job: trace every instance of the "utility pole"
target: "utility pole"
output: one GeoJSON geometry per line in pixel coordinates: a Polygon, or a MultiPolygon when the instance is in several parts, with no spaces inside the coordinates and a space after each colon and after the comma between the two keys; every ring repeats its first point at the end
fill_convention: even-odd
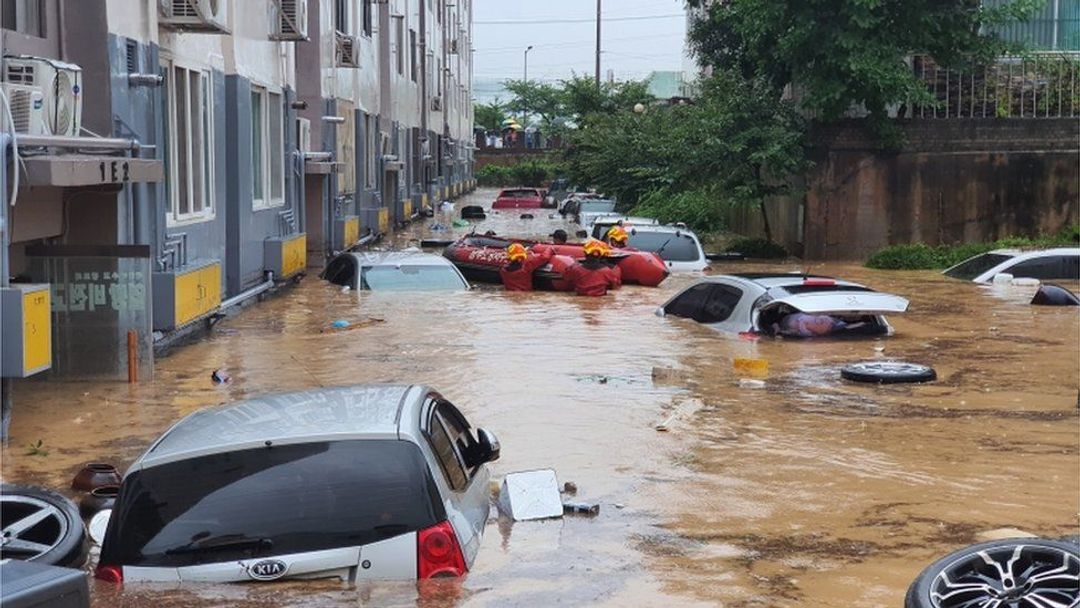
{"type": "MultiPolygon", "coordinates": [[[[532,44],[524,50],[524,68],[523,79],[526,85],[528,84],[528,54],[533,48],[532,44]]],[[[527,100],[522,100],[526,102],[523,106],[522,122],[527,123],[528,108],[527,107],[527,100]]],[[[527,127],[529,125],[525,124],[523,126],[527,127]]]]}
{"type": "Polygon", "coordinates": [[[601,70],[601,6],[602,0],[597,0],[596,7],[596,40],[595,63],[595,81],[597,88],[600,88],[601,70]]]}

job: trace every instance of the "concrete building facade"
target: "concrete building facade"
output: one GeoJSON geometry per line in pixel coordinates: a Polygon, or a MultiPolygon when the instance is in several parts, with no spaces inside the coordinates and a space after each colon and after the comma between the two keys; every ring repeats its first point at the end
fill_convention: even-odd
{"type": "Polygon", "coordinates": [[[100,307],[118,313],[105,339],[119,352],[127,331],[136,330],[139,353],[212,318],[226,307],[322,265],[327,257],[377,237],[416,217],[424,207],[472,188],[472,0],[4,0],[1,35],[5,99],[17,118],[0,120],[5,139],[5,210],[16,176],[18,203],[4,220],[3,281],[51,283],[53,353],[67,349],[65,338],[80,322],[70,309],[85,310],[82,293],[106,293],[100,307]],[[81,257],[110,258],[113,271],[129,256],[145,260],[146,273],[101,272],[113,281],[56,276],[56,267],[39,261],[81,257]],[[137,322],[124,318],[129,309],[112,303],[112,294],[145,292],[137,322]],[[54,124],[73,107],[82,113],[65,132],[54,124]],[[34,70],[51,75],[47,82],[26,80],[34,70]],[[140,284],[121,286],[125,276],[140,284]]]}

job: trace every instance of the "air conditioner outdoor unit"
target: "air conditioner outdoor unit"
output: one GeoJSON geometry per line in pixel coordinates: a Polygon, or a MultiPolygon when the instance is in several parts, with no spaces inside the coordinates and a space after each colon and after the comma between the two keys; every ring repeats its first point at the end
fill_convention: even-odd
{"type": "Polygon", "coordinates": [[[311,120],[304,118],[297,118],[298,140],[298,147],[301,153],[305,154],[311,152],[311,120]]]}
{"type": "Polygon", "coordinates": [[[441,97],[433,97],[431,100],[431,107],[432,111],[442,111],[442,101],[441,97]]]}
{"type": "Polygon", "coordinates": [[[79,136],[81,129],[82,94],[81,79],[81,70],[79,66],[50,59],[25,56],[9,56],[4,59],[3,80],[6,84],[16,84],[38,88],[43,96],[43,104],[41,121],[44,126],[43,134],[49,134],[61,136],[79,136]]]}
{"type": "MultiPolygon", "coordinates": [[[[7,99],[14,122],[14,129],[16,133],[30,135],[42,135],[47,134],[46,126],[44,120],[44,93],[40,87],[12,84],[6,82],[0,85],[7,99]]],[[[5,120],[0,120],[0,133],[8,130],[10,124],[5,120]]]]}
{"type": "Polygon", "coordinates": [[[308,40],[308,0],[274,0],[275,11],[273,24],[275,28],[271,38],[275,40],[304,41],[308,40]]]}
{"type": "Polygon", "coordinates": [[[359,51],[359,44],[355,37],[337,33],[336,35],[335,54],[337,67],[360,68],[359,51]]]}
{"type": "Polygon", "coordinates": [[[232,0],[159,0],[159,24],[164,27],[172,29],[210,33],[219,33],[226,34],[231,33],[229,26],[229,7],[232,0]]]}

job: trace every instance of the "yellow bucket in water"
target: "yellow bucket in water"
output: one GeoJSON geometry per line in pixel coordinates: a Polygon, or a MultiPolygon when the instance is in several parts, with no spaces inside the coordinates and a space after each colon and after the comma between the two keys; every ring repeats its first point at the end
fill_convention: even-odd
{"type": "Polygon", "coordinates": [[[768,361],[763,359],[753,358],[735,358],[734,363],[734,368],[735,372],[742,375],[759,376],[764,376],[768,374],[769,368],[768,361]]]}

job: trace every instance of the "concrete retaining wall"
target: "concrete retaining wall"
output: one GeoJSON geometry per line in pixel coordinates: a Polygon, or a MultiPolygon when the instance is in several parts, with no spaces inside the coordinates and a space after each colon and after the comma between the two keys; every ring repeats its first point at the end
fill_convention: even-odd
{"type": "MultiPolygon", "coordinates": [[[[1010,236],[1056,232],[1080,219],[1080,121],[1073,119],[979,119],[913,121],[902,125],[908,140],[901,150],[883,151],[854,123],[814,130],[810,155],[815,164],[806,177],[806,187],[802,198],[771,201],[769,207],[774,237],[792,251],[810,259],[860,259],[886,245],[919,242],[934,244],[985,241],[1010,236]]],[[[732,210],[730,225],[735,232],[756,236],[762,235],[759,213],[755,210],[732,210]]]]}

